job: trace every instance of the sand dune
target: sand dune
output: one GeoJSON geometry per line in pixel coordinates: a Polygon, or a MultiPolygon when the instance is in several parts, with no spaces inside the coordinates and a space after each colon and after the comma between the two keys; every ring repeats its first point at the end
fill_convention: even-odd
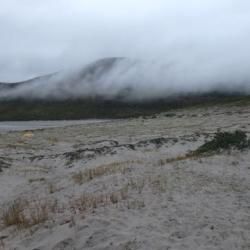
{"type": "Polygon", "coordinates": [[[32,136],[25,137],[22,131],[0,132],[0,198],[1,214],[0,249],[32,250],[87,249],[103,250],[108,249],[120,250],[137,249],[188,249],[192,250],[197,249],[250,249],[250,150],[229,150],[198,157],[182,157],[190,151],[194,150],[211,138],[217,130],[228,131],[242,130],[250,134],[250,106],[241,107],[215,106],[216,107],[184,109],[163,114],[153,118],[142,118],[111,121],[37,130],[32,131],[32,136]]]}

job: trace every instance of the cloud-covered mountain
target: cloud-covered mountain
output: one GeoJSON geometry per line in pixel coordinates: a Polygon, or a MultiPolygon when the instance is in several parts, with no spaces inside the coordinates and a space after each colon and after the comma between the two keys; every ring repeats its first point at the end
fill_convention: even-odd
{"type": "Polygon", "coordinates": [[[160,99],[166,99],[182,95],[200,95],[215,92],[226,94],[243,93],[249,93],[249,82],[245,81],[240,81],[236,82],[226,78],[219,81],[215,78],[208,77],[207,79],[202,79],[202,74],[190,72],[185,75],[185,70],[173,63],[167,63],[148,61],[142,61],[133,59],[119,57],[105,58],[89,64],[81,68],[79,67],[73,70],[63,71],[34,78],[26,81],[11,83],[0,83],[0,100],[22,98],[27,100],[46,99],[56,100],[94,98],[105,100],[138,101],[142,101],[160,99]],[[178,75],[178,71],[183,72],[178,75]]]}
{"type": "MultiPolygon", "coordinates": [[[[117,65],[123,61],[124,62],[128,59],[122,58],[106,58],[94,62],[80,69],[74,70],[70,72],[59,72],[50,74],[19,82],[11,83],[0,83],[0,99],[13,99],[17,98],[34,99],[46,99],[50,98],[59,100],[75,98],[94,97],[99,96],[107,99],[109,95],[107,89],[104,85],[107,84],[107,77],[111,83],[115,80],[111,76],[116,70],[117,65]]],[[[116,92],[112,97],[115,97],[120,93],[116,92]]],[[[119,91],[123,91],[122,87],[119,91]]]]}

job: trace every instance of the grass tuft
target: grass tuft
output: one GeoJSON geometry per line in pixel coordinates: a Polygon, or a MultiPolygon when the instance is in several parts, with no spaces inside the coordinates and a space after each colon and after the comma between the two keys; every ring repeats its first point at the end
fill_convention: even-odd
{"type": "Polygon", "coordinates": [[[1,212],[0,220],[4,227],[15,226],[20,229],[23,228],[27,228],[46,222],[49,218],[49,213],[52,212],[56,211],[57,202],[56,201],[50,202],[47,200],[40,201],[40,200],[29,201],[25,200],[18,199],[7,205],[5,209],[4,208],[2,214],[1,212]]]}
{"type": "Polygon", "coordinates": [[[22,225],[26,224],[26,219],[24,213],[24,202],[20,200],[16,200],[13,202],[5,209],[4,210],[1,216],[1,220],[4,226],[6,227],[15,225],[19,227],[22,225]]]}
{"type": "Polygon", "coordinates": [[[130,161],[118,162],[114,162],[106,165],[102,165],[91,169],[87,169],[84,171],[80,171],[72,175],[72,178],[75,183],[81,185],[85,182],[90,181],[95,178],[101,177],[105,175],[114,174],[120,172],[124,174],[129,168],[130,166],[130,164],[140,164],[143,162],[140,160],[128,160],[130,161]]]}

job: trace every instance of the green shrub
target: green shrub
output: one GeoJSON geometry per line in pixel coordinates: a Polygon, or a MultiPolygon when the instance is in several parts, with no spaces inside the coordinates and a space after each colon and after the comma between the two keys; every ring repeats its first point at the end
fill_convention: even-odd
{"type": "Polygon", "coordinates": [[[234,132],[217,132],[212,140],[205,143],[201,146],[194,152],[199,153],[207,153],[225,149],[237,149],[242,150],[250,147],[250,142],[247,138],[246,132],[238,130],[234,132]]]}

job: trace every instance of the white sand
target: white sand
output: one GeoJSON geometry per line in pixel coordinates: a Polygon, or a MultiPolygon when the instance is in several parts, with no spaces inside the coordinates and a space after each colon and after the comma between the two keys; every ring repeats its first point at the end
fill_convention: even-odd
{"type": "Polygon", "coordinates": [[[200,249],[213,250],[250,249],[250,150],[225,152],[197,159],[189,159],[160,164],[158,160],[181,156],[191,150],[195,149],[219,129],[230,131],[241,129],[250,133],[250,107],[215,107],[204,109],[193,109],[174,111],[175,117],[167,117],[163,114],[154,119],[134,119],[85,124],[74,126],[31,131],[34,135],[26,138],[21,131],[0,133],[0,160],[10,164],[0,172],[0,213],[15,199],[52,203],[57,200],[56,211],[49,211],[49,218],[43,223],[27,228],[19,229],[15,226],[5,227],[1,221],[0,234],[0,249],[30,250],[89,249],[99,250],[168,249],[188,249],[193,250],[200,249]],[[76,202],[84,195],[90,197],[107,197],[107,202],[101,202],[96,198],[96,205],[85,211],[79,211],[80,205],[76,202]],[[87,169],[93,169],[106,165],[106,171],[101,172],[103,168],[92,178],[78,183],[72,176],[87,169]],[[158,141],[154,138],[166,138],[158,141]],[[117,164],[107,165],[116,161],[117,164]]]}

